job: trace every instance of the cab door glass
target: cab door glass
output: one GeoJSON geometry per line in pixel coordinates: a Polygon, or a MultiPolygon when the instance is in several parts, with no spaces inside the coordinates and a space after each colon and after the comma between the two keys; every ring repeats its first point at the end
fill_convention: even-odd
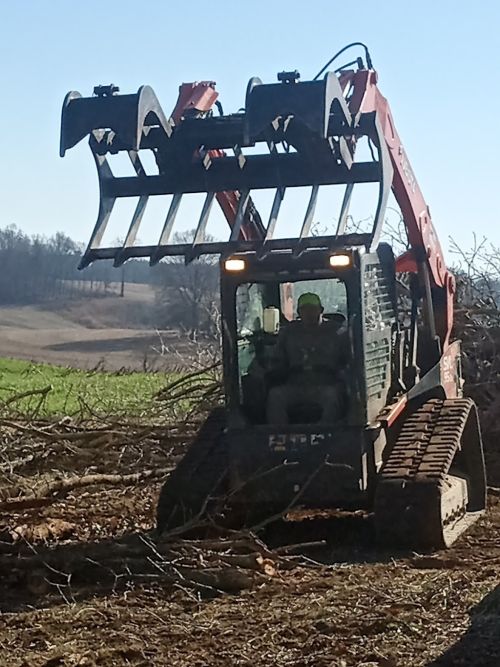
{"type": "Polygon", "coordinates": [[[264,298],[265,292],[264,285],[255,283],[251,284],[243,284],[238,287],[236,295],[237,336],[238,354],[238,360],[240,376],[247,372],[255,357],[255,335],[262,331],[263,327],[264,306],[265,302],[264,298]]]}

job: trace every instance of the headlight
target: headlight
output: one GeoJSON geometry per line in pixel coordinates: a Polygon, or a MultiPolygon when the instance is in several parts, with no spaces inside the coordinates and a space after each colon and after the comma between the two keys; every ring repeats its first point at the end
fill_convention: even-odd
{"type": "Polygon", "coordinates": [[[246,266],[246,262],[243,259],[233,258],[225,260],[224,265],[225,270],[229,272],[240,272],[244,270],[246,266]]]}
{"type": "Polygon", "coordinates": [[[330,256],[329,263],[332,268],[344,268],[350,266],[352,261],[350,254],[341,253],[335,254],[330,256]]]}

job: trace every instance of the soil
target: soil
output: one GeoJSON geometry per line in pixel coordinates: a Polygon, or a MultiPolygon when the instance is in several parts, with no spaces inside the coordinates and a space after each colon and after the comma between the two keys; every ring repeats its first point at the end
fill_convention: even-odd
{"type": "Polygon", "coordinates": [[[154,326],[155,316],[154,292],[149,285],[126,284],[124,298],[112,293],[107,296],[83,297],[34,305],[0,307],[0,357],[8,357],[85,369],[102,368],[109,370],[129,369],[134,370],[150,369],[163,370],[179,366],[181,361],[186,355],[186,343],[178,331],[157,331],[154,326]],[[171,355],[161,354],[167,348],[173,351],[171,355]]]}
{"type": "MultiPolygon", "coordinates": [[[[499,406],[492,398],[483,414],[490,489],[488,513],[449,550],[430,554],[402,553],[376,548],[369,515],[339,516],[305,528],[289,522],[255,537],[237,535],[213,538],[212,542],[172,537],[163,542],[154,535],[154,515],[161,479],[119,484],[99,483],[52,495],[23,507],[8,498],[26,497],[48,483],[67,478],[109,473],[124,475],[171,468],[182,455],[189,434],[174,434],[130,424],[89,424],[84,431],[69,423],[10,424],[2,420],[0,447],[0,505],[4,510],[0,525],[0,666],[30,667],[139,665],[277,667],[500,667],[500,447],[496,422],[499,406]],[[243,558],[261,564],[255,571],[234,567],[234,560],[243,558]],[[282,546],[313,540],[322,544],[297,547],[284,556],[282,546]],[[238,553],[233,544],[249,543],[238,553]]],[[[124,326],[101,305],[91,311],[60,308],[56,314],[31,307],[0,311],[0,354],[93,368],[105,354],[107,367],[142,366],[144,346],[152,345],[149,332],[124,326]]]]}
{"type": "MultiPolygon", "coordinates": [[[[12,509],[5,515],[0,550],[0,666],[109,666],[116,665],[231,666],[398,667],[475,665],[489,667],[500,666],[500,498],[494,489],[490,496],[488,513],[448,551],[429,554],[389,552],[375,548],[370,518],[360,515],[342,516],[322,522],[322,532],[312,531],[324,544],[296,548],[288,558],[280,557],[280,545],[300,542],[312,537],[283,522],[278,530],[259,535],[268,546],[265,569],[225,586],[219,576],[217,585],[192,586],[186,575],[171,577],[172,572],[205,571],[214,549],[202,541],[173,539],[163,545],[153,534],[154,510],[161,481],[112,486],[102,484],[80,488],[29,509],[12,509]]],[[[184,450],[186,436],[164,437],[157,431],[141,435],[137,427],[111,425],[109,439],[40,437],[35,433],[21,435],[13,426],[8,431],[10,462],[31,452],[36,458],[10,471],[3,463],[0,497],[24,495],[42,482],[67,476],[111,472],[125,474],[175,465],[184,450]]],[[[64,427],[35,426],[53,433],[64,427]]]]}

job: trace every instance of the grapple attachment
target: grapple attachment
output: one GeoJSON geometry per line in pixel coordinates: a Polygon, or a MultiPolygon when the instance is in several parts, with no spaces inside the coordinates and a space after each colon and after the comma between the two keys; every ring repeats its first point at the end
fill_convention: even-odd
{"type": "Polygon", "coordinates": [[[205,253],[222,253],[258,250],[261,256],[276,248],[290,248],[297,255],[309,247],[332,243],[332,237],[312,237],[311,232],[319,188],[324,185],[345,184],[346,188],[337,231],[337,243],[344,233],[353,185],[357,183],[379,182],[379,197],[372,234],[358,236],[357,242],[371,246],[377,243],[392,181],[392,167],[375,113],[351,115],[344,90],[336,74],[328,73],[323,80],[301,82],[297,71],[278,74],[278,83],[264,84],[257,78],[251,79],[247,87],[244,112],[223,116],[213,82],[182,85],[177,106],[169,118],[164,114],[152,89],[143,85],[135,95],[119,95],[116,86],[98,86],[90,99],[72,91],[66,96],[62,110],[61,155],[87,135],[98,171],[101,198],[97,222],[81,264],[81,269],[97,259],[113,259],[117,266],[132,257],[147,257],[153,265],[167,255],[182,255],[189,261],[205,253]],[[310,186],[311,190],[299,236],[293,239],[273,239],[280,207],[287,187],[310,186]],[[174,244],[170,243],[181,198],[188,193],[205,193],[206,197],[192,244],[174,244]],[[157,245],[151,246],[134,245],[149,197],[155,195],[173,195],[157,245]],[[121,247],[103,248],[101,242],[115,202],[122,197],[139,197],[124,243],[121,247]],[[231,228],[229,239],[223,243],[207,243],[206,238],[207,225],[214,198],[218,201],[231,228]],[[257,189],[276,189],[268,222],[264,225],[252,202],[251,191],[257,189]],[[106,157],[121,151],[127,152],[136,174],[131,177],[115,177],[106,157]],[[367,135],[379,154],[367,162],[354,162],[357,139],[367,135]],[[147,175],[139,157],[142,150],[153,151],[158,173],[147,175]],[[248,147],[261,147],[263,151],[244,154],[248,147]],[[215,116],[211,110],[217,104],[221,115],[215,116]]]}

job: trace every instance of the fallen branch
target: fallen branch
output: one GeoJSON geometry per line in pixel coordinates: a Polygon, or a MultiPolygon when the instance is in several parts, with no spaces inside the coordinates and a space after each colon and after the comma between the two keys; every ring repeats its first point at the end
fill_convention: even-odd
{"type": "Polygon", "coordinates": [[[32,462],[36,458],[34,454],[30,454],[23,457],[19,457],[11,461],[0,464],[0,473],[13,473],[17,469],[22,467],[32,462]]]}
{"type": "Polygon", "coordinates": [[[35,492],[18,497],[8,499],[0,502],[0,509],[11,509],[15,510],[44,505],[55,501],[69,492],[75,489],[93,485],[105,484],[108,485],[129,485],[138,483],[146,480],[166,476],[172,469],[171,467],[153,470],[148,470],[141,472],[126,475],[120,474],[94,474],[81,477],[71,477],[43,484],[35,492]]]}
{"type": "Polygon", "coordinates": [[[1,407],[3,408],[7,407],[13,403],[23,399],[28,398],[34,396],[40,396],[43,398],[45,398],[49,392],[53,390],[53,385],[49,385],[45,387],[40,389],[35,389],[16,394],[8,399],[2,403],[1,407]]]}

